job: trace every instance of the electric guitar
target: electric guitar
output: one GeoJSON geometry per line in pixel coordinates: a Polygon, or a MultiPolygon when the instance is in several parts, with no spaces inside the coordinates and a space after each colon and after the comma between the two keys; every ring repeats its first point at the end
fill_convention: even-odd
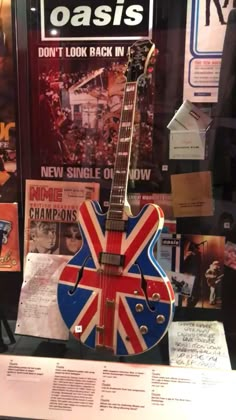
{"type": "Polygon", "coordinates": [[[127,199],[127,188],[134,120],[138,83],[141,76],[146,75],[155,53],[155,45],[148,40],[136,41],[130,49],[126,75],[127,79],[125,86],[113,179],[108,212],[104,215],[97,201],[86,200],[81,206],[79,212],[79,222],[82,238],[82,247],[63,270],[60,276],[58,287],[58,304],[63,319],[73,336],[90,348],[95,349],[100,347],[109,349],[116,355],[132,355],[142,353],[149,349],[158,343],[166,332],[173,316],[174,306],[174,293],[170,282],[165,273],[154,258],[153,249],[161,232],[164,222],[164,214],[159,206],[152,204],[145,205],[137,216],[132,216],[127,199]]]}

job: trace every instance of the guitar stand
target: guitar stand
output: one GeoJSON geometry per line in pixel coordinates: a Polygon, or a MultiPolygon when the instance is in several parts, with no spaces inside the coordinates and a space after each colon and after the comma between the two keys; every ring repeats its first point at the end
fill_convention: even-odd
{"type": "Polygon", "coordinates": [[[4,341],[2,335],[2,323],[4,327],[10,341],[9,345],[10,344],[14,344],[16,341],[13,334],[9,324],[1,307],[0,305],[0,353],[7,351],[8,347],[8,345],[4,343],[4,341]]]}

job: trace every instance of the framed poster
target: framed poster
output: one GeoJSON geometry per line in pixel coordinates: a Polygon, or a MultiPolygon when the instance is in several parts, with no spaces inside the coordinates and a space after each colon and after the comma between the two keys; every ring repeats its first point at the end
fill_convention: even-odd
{"type": "Polygon", "coordinates": [[[217,102],[220,70],[224,40],[228,16],[233,4],[233,0],[224,1],[216,0],[188,0],[186,32],[185,51],[184,89],[183,95],[184,99],[188,99],[194,102],[206,102],[210,103],[217,102]]]}
{"type": "MultiPolygon", "coordinates": [[[[109,188],[113,175],[113,167],[115,159],[125,80],[124,74],[126,67],[129,48],[136,40],[152,38],[154,0],[145,0],[109,1],[109,5],[104,6],[100,0],[95,1],[87,0],[81,5],[75,0],[69,2],[63,1],[42,0],[28,3],[35,6],[29,8],[29,52],[31,104],[31,178],[69,181],[98,182],[105,188],[109,188]]],[[[146,185],[156,174],[152,155],[153,141],[153,123],[154,77],[150,74],[150,78],[140,81],[135,129],[130,177],[131,183],[146,185]]]]}

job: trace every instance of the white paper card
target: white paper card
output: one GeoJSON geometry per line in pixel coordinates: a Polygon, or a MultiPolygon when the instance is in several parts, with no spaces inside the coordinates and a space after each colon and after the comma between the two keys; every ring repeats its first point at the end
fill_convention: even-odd
{"type": "Polygon", "coordinates": [[[226,416],[228,420],[235,420],[235,404],[236,372],[205,369],[194,369],[152,365],[138,365],[126,363],[117,363],[37,357],[2,355],[0,359],[0,404],[2,416],[8,416],[50,420],[76,420],[80,419],[113,420],[141,420],[145,418],[163,420],[177,420],[191,420],[208,419],[221,420],[226,416]]]}
{"type": "Polygon", "coordinates": [[[210,117],[197,106],[192,103],[188,100],[185,100],[167,126],[171,131],[181,131],[185,130],[196,131],[206,131],[210,125],[212,121],[210,117]]]}
{"type": "Polygon", "coordinates": [[[63,256],[48,254],[39,254],[29,253],[26,258],[24,274],[24,280],[22,286],[19,302],[18,313],[15,333],[18,334],[54,339],[68,340],[69,335],[68,329],[62,318],[58,307],[57,298],[57,285],[60,272],[68,261],[71,256],[63,256]]]}
{"type": "Polygon", "coordinates": [[[203,160],[205,159],[205,145],[206,143],[205,132],[201,131],[202,132],[192,131],[171,131],[170,134],[169,155],[169,159],[176,160],[180,159],[203,160]]]}
{"type": "Polygon", "coordinates": [[[225,369],[231,369],[231,365],[226,342],[223,324],[216,321],[184,321],[182,322],[173,322],[170,327],[168,332],[169,338],[169,346],[170,366],[176,366],[200,368],[225,369]]]}

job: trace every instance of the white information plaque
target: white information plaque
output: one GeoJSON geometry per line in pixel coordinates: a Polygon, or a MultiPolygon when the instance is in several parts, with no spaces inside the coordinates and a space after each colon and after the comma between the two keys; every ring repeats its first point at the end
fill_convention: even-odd
{"type": "Polygon", "coordinates": [[[234,396],[236,384],[236,372],[205,369],[193,369],[151,365],[139,365],[124,363],[78,360],[70,360],[36,357],[1,355],[0,360],[0,415],[5,416],[12,416],[45,420],[72,420],[97,418],[95,420],[141,420],[145,418],[163,420],[183,420],[196,420],[200,418],[219,420],[225,417],[227,411],[227,420],[235,419],[235,405],[234,396]]]}

